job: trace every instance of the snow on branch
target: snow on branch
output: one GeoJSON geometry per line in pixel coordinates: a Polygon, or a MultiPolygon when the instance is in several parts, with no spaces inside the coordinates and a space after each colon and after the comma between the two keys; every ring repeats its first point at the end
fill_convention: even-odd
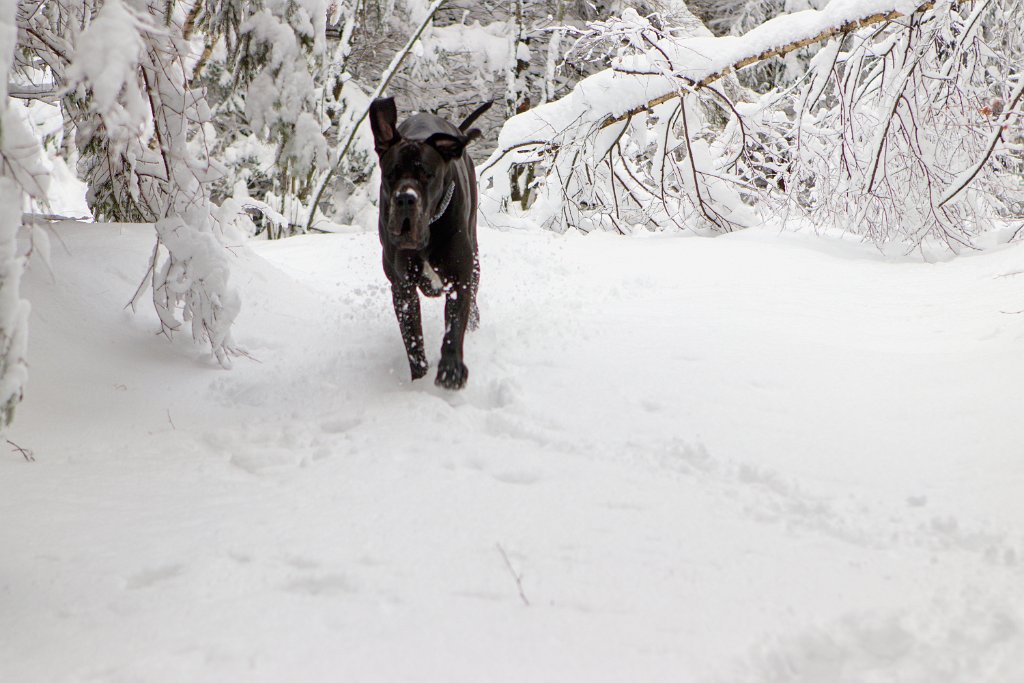
{"type": "Polygon", "coordinates": [[[811,65],[816,80],[825,79],[822,89],[804,88],[804,97],[795,102],[794,115],[774,127],[776,149],[786,148],[784,204],[810,217],[816,226],[834,225],[864,235],[876,243],[899,242],[916,248],[926,240],[937,240],[954,252],[974,246],[976,236],[1022,218],[1024,192],[1020,179],[1024,166],[1017,133],[1008,132],[1019,122],[1021,45],[1020,8],[1008,0],[993,0],[960,7],[971,12],[962,15],[949,5],[911,17],[884,30],[858,36],[819,54],[811,65]],[[1008,135],[1011,144],[998,145],[1008,135]]]}
{"type": "MultiPolygon", "coordinates": [[[[545,145],[569,127],[585,121],[599,128],[614,125],[676,98],[683,92],[703,88],[739,69],[870,25],[894,20],[932,8],[935,2],[918,3],[895,0],[836,0],[821,10],[807,10],[777,17],[740,36],[703,36],[679,39],[667,34],[646,41],[650,48],[643,53],[617,59],[612,67],[582,80],[567,97],[532,109],[509,119],[499,136],[498,149],[480,169],[487,170],[508,153],[545,145]]],[[[627,10],[622,19],[638,25],[646,23],[634,10],[627,10]]]]}
{"type": "Polygon", "coordinates": [[[897,240],[915,245],[934,237],[954,251],[972,245],[973,237],[1003,221],[1020,219],[1022,158],[1017,125],[1022,36],[1019,8],[1010,0],[951,3],[837,0],[825,8],[776,17],[740,37],[713,37],[692,15],[675,25],[628,10],[618,19],[594,23],[576,34],[617,50],[610,67],[579,82],[569,95],[510,118],[500,133],[498,148],[481,167],[482,207],[493,216],[530,212],[530,219],[552,228],[609,229],[627,233],[639,226],[657,230],[669,225],[721,233],[795,211],[820,226],[835,225],[867,236],[879,244],[897,240]],[[792,86],[760,95],[742,86],[733,71],[820,41],[829,43],[807,61],[807,73],[792,86]]]}
{"type": "Polygon", "coordinates": [[[938,207],[942,207],[964,190],[979,174],[989,161],[998,143],[1002,140],[1007,129],[1011,114],[1016,113],[1016,108],[1024,95],[1024,75],[1022,75],[1009,103],[997,122],[986,147],[984,154],[975,164],[961,172],[944,193],[938,203],[938,207]]]}

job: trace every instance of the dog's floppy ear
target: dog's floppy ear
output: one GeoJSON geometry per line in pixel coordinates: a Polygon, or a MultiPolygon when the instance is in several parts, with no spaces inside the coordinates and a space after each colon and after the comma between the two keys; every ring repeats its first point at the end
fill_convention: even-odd
{"type": "Polygon", "coordinates": [[[370,106],[369,115],[375,146],[375,151],[381,156],[401,139],[397,131],[397,110],[394,98],[375,99],[370,106]]]}
{"type": "Polygon", "coordinates": [[[461,157],[465,147],[473,137],[472,135],[457,136],[441,132],[437,132],[426,139],[425,143],[431,146],[444,158],[449,161],[457,159],[461,157]]]}

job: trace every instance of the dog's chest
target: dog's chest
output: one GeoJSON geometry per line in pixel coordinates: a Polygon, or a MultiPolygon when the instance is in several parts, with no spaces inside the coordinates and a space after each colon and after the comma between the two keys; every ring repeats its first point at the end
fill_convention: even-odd
{"type": "Polygon", "coordinates": [[[428,297],[436,297],[441,295],[444,290],[444,283],[441,277],[431,265],[426,258],[422,258],[422,269],[418,285],[421,292],[428,297]]]}

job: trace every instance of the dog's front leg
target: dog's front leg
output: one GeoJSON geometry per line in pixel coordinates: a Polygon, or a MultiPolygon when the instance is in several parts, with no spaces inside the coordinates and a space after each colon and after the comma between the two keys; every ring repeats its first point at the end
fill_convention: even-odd
{"type": "Polygon", "coordinates": [[[468,284],[456,285],[446,293],[445,312],[446,327],[442,344],[441,357],[435,382],[438,386],[454,390],[463,388],[468,378],[468,370],[463,361],[463,341],[473,302],[473,289],[468,284]]]}
{"type": "Polygon", "coordinates": [[[392,283],[392,289],[394,309],[408,357],[412,381],[425,376],[428,368],[428,364],[425,353],[421,320],[419,296],[414,286],[403,283],[392,283]]]}

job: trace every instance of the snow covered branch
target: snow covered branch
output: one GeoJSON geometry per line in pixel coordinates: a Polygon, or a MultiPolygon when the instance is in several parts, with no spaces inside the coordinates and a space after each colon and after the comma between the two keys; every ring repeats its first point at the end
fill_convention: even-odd
{"type": "Polygon", "coordinates": [[[978,233],[999,227],[1000,221],[1020,219],[1024,191],[1019,180],[1024,165],[1018,145],[999,145],[1020,101],[1021,23],[1012,20],[1014,3],[979,2],[964,16],[950,8],[932,10],[884,32],[832,44],[812,61],[813,82],[805,88],[791,121],[775,128],[781,140],[792,139],[786,171],[786,203],[807,214],[816,225],[834,225],[861,233],[877,243],[896,241],[915,247],[927,239],[936,238],[953,251],[972,246],[978,233]]]}
{"type": "MultiPolygon", "coordinates": [[[[808,10],[771,19],[740,37],[704,35],[680,39],[667,33],[641,39],[647,48],[641,53],[619,58],[613,67],[581,81],[567,98],[530,110],[510,119],[499,140],[498,159],[514,149],[521,149],[526,139],[520,134],[526,131],[557,133],[576,117],[567,118],[567,111],[582,104],[588,108],[587,119],[598,127],[611,126],[677,98],[681,93],[703,88],[744,67],[881,22],[888,22],[907,16],[906,3],[895,0],[836,0],[822,10],[808,10]],[[615,92],[613,99],[603,95],[615,92]]],[[[647,22],[634,12],[628,10],[622,21],[636,25],[647,22]]],[[[935,2],[926,2],[913,9],[912,14],[932,8],[935,2]]],[[[497,162],[493,156],[484,169],[497,162]]]]}
{"type": "Polygon", "coordinates": [[[891,0],[838,0],[825,7],[777,17],[740,36],[714,37],[695,19],[674,27],[627,10],[620,19],[590,25],[589,36],[612,36],[618,51],[611,67],[580,81],[569,95],[510,118],[499,136],[499,147],[481,167],[486,206],[497,212],[513,212],[507,198],[523,194],[523,188],[511,188],[524,164],[534,168],[530,217],[550,227],[621,230],[624,226],[681,224],[696,230],[726,231],[760,221],[755,208],[785,215],[789,208],[864,234],[879,243],[896,239],[914,244],[934,236],[954,250],[971,244],[973,235],[1020,206],[1020,145],[998,145],[1021,98],[1015,89],[1021,54],[1020,25],[1008,0],[980,0],[975,3],[902,3],[891,0]],[[829,43],[811,59],[808,74],[793,87],[761,96],[738,84],[734,71],[822,41],[829,43]]]}
{"type": "Polygon", "coordinates": [[[1024,94],[1024,73],[1019,78],[1019,83],[1004,112],[995,122],[995,127],[982,157],[973,165],[960,174],[943,194],[938,203],[938,207],[942,207],[964,190],[979,174],[992,157],[997,145],[1003,138],[1012,114],[1021,115],[1016,109],[1024,94]]]}

